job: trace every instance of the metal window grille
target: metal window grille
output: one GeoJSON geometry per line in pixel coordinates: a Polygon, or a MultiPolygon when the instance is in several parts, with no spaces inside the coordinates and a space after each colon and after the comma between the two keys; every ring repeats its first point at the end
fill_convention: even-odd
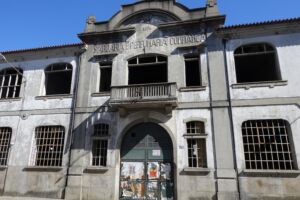
{"type": "Polygon", "coordinates": [[[284,120],[279,119],[277,120],[253,120],[247,121],[242,124],[242,130],[244,149],[246,169],[251,169],[258,170],[262,169],[267,170],[293,170],[295,169],[290,141],[289,136],[289,123],[284,120]]]}
{"type": "Polygon", "coordinates": [[[38,166],[61,166],[62,164],[63,153],[64,145],[65,130],[64,127],[60,126],[40,126],[42,127],[37,127],[35,131],[35,151],[36,149],[35,156],[35,165],[38,166]]]}
{"type": "Polygon", "coordinates": [[[11,135],[12,133],[12,129],[7,127],[1,127],[0,130],[0,166],[6,166],[7,164],[8,155],[10,146],[11,135]]]}
{"type": "Polygon", "coordinates": [[[108,143],[109,129],[109,125],[107,124],[102,123],[100,124],[96,124],[94,127],[93,139],[92,146],[92,165],[95,166],[106,166],[107,162],[107,151],[108,143]]]}
{"type": "Polygon", "coordinates": [[[3,99],[11,98],[15,98],[19,97],[20,93],[21,86],[22,82],[22,75],[20,75],[24,72],[20,69],[17,69],[17,70],[10,68],[6,69],[5,69],[0,72],[0,98],[3,99]],[[18,72],[19,70],[19,74],[18,72]]]}
{"type": "Polygon", "coordinates": [[[206,140],[207,139],[203,138],[205,134],[205,130],[204,123],[202,122],[197,121],[187,122],[187,135],[186,135],[188,147],[188,161],[189,167],[194,167],[205,168],[207,167],[206,148],[206,140]]]}
{"type": "Polygon", "coordinates": [[[107,124],[96,124],[94,127],[94,136],[108,136],[109,132],[109,125],[107,124]]]}
{"type": "Polygon", "coordinates": [[[106,140],[95,139],[94,141],[93,139],[92,154],[93,154],[92,159],[92,165],[95,166],[106,166],[107,162],[107,151],[108,141],[106,140]]]}

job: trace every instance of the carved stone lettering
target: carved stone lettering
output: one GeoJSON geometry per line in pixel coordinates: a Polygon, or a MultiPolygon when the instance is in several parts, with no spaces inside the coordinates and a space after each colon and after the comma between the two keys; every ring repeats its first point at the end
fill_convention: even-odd
{"type": "Polygon", "coordinates": [[[167,46],[179,46],[177,47],[188,45],[195,45],[200,44],[205,41],[205,36],[206,35],[203,34],[199,35],[189,35],[177,36],[166,38],[148,39],[141,41],[135,41],[129,42],[131,41],[117,43],[103,44],[101,44],[95,45],[94,49],[94,53],[97,54],[114,53],[118,53],[129,50],[140,49],[145,49],[162,47],[167,46]]]}

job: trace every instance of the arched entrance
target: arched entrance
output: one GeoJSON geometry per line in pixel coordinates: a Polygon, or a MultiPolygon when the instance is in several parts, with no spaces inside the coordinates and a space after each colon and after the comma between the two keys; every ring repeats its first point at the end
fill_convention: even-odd
{"type": "Polygon", "coordinates": [[[121,148],[120,192],[120,199],[124,199],[128,200],[135,199],[158,200],[173,200],[174,193],[173,180],[173,147],[171,139],[167,132],[160,126],[154,123],[141,123],[131,128],[124,136],[121,148]]]}

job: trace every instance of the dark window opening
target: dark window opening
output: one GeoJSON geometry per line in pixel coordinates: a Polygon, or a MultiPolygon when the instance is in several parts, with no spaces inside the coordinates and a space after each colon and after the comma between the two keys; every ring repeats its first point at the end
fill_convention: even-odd
{"type": "Polygon", "coordinates": [[[246,169],[263,170],[295,170],[293,151],[291,146],[290,137],[290,127],[288,122],[280,119],[274,120],[253,120],[247,121],[242,124],[242,134],[243,138],[244,150],[246,169]]]}
{"type": "Polygon", "coordinates": [[[168,82],[167,65],[167,58],[162,56],[141,56],[143,57],[138,57],[131,59],[128,61],[129,73],[129,85],[136,84],[160,83],[163,83],[168,82]]]}
{"type": "Polygon", "coordinates": [[[277,66],[276,58],[276,54],[274,48],[267,44],[252,44],[250,45],[245,45],[240,47],[236,50],[234,54],[235,58],[236,71],[237,83],[255,82],[270,81],[281,80],[280,72],[277,66]]]}
{"type": "Polygon", "coordinates": [[[193,56],[195,57],[185,57],[185,68],[186,82],[186,86],[189,87],[197,86],[201,86],[200,69],[199,57],[193,56]]]}
{"type": "Polygon", "coordinates": [[[111,62],[109,63],[100,63],[101,68],[100,69],[100,92],[109,92],[111,90],[111,86],[112,70],[112,64],[111,62]]]}
{"type": "Polygon", "coordinates": [[[66,94],[70,94],[71,90],[72,74],[72,67],[71,65],[66,63],[61,63],[63,64],[54,64],[47,67],[45,71],[46,81],[46,95],[53,95],[66,94]]]}
{"type": "Polygon", "coordinates": [[[15,98],[19,97],[21,88],[22,81],[23,75],[22,77],[23,70],[21,69],[15,68],[17,69],[9,68],[7,69],[5,69],[0,72],[0,98],[3,99],[11,98],[15,98]]]}

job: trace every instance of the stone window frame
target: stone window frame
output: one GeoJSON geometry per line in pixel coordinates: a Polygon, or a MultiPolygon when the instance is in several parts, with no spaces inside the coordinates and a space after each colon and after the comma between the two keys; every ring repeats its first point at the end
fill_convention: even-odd
{"type": "Polygon", "coordinates": [[[0,100],[12,99],[16,99],[20,98],[22,90],[23,84],[24,75],[23,74],[23,69],[19,67],[8,67],[0,70],[0,100]],[[4,89],[5,88],[9,88],[6,91],[5,97],[2,97],[2,93],[4,89]],[[8,70],[12,70],[15,73],[11,74],[6,74],[8,70]],[[13,76],[15,76],[15,78],[14,83],[11,82],[13,76]],[[11,95],[9,94],[11,90],[13,90],[13,94],[11,95]],[[5,83],[7,79],[9,80],[7,81],[9,82],[5,83]]]}
{"type": "MultiPolygon", "coordinates": [[[[295,152],[294,142],[293,140],[291,127],[289,121],[284,119],[278,118],[276,119],[251,119],[243,121],[241,125],[241,132],[243,151],[243,157],[245,166],[243,172],[246,175],[254,175],[256,172],[259,176],[264,175],[274,175],[274,173],[281,175],[287,173],[293,173],[294,171],[299,175],[299,171],[297,163],[297,158],[295,152]],[[285,124],[285,131],[284,129],[286,135],[284,135],[286,138],[289,151],[289,156],[291,160],[290,165],[291,163],[291,168],[287,169],[282,169],[279,165],[279,169],[275,168],[275,163],[270,169],[267,163],[267,168],[264,168],[262,163],[263,159],[260,164],[262,167],[258,167],[257,162],[255,167],[247,167],[247,160],[251,163],[250,156],[251,151],[249,150],[250,146],[248,135],[244,135],[246,130],[244,129],[250,129],[253,134],[252,125],[245,127],[244,124],[252,122],[259,122],[259,121],[263,122],[273,123],[273,125],[275,121],[280,121],[285,124]],[[246,144],[249,146],[246,149],[246,144]],[[248,143],[245,144],[246,139],[248,143]],[[249,155],[246,157],[247,152],[249,155]],[[268,173],[270,174],[263,174],[268,173]],[[249,157],[249,159],[246,158],[249,157]]],[[[266,138],[262,138],[264,142],[255,143],[254,133],[252,136],[253,144],[252,142],[253,149],[257,150],[256,145],[260,148],[261,144],[265,144],[266,138]]],[[[275,139],[277,140],[275,135],[276,134],[276,126],[272,127],[259,127],[255,126],[258,133],[262,132],[265,133],[264,130],[258,130],[261,129],[272,128],[275,134],[274,134],[275,139]]],[[[266,150],[264,151],[259,151],[260,156],[262,159],[262,153],[265,153],[265,157],[267,158],[267,153],[273,152],[272,145],[267,149],[270,149],[270,152],[266,150]]],[[[277,150],[280,149],[279,146],[283,149],[282,145],[276,141],[275,141],[275,145],[277,150]]],[[[272,163],[277,162],[277,164],[281,162],[279,158],[274,160],[271,154],[273,160],[268,162],[272,163]]],[[[276,151],[277,158],[280,154],[276,151]]],[[[258,141],[262,140],[260,135],[258,141]]],[[[257,155],[255,155],[255,162],[256,162],[257,155]]],[[[269,139],[271,140],[270,134],[269,139]]],[[[268,134],[270,130],[268,129],[268,134]]],[[[282,140],[280,135],[281,142],[282,140]]],[[[274,145],[274,141],[272,144],[274,145]]],[[[283,157],[286,155],[282,155],[283,157]]]]}
{"type": "Polygon", "coordinates": [[[66,129],[64,126],[60,125],[43,125],[39,126],[36,126],[34,129],[34,133],[32,137],[31,151],[29,163],[29,167],[24,168],[27,170],[37,170],[41,169],[42,170],[44,169],[57,170],[55,169],[60,170],[62,166],[63,168],[64,162],[64,156],[66,135],[66,129]],[[53,128],[62,128],[63,132],[63,137],[61,137],[62,142],[62,146],[59,164],[55,165],[39,165],[35,162],[37,162],[37,154],[36,133],[38,132],[36,132],[38,128],[46,128],[44,127],[53,128]]]}
{"type": "MultiPolygon", "coordinates": [[[[208,170],[207,150],[207,142],[208,134],[204,131],[206,131],[206,120],[204,120],[196,118],[191,118],[189,119],[184,121],[185,125],[185,133],[183,136],[185,139],[186,140],[187,154],[188,167],[184,170],[187,171],[187,172],[194,169],[206,169],[208,170]],[[200,141],[201,139],[204,144],[205,144],[203,149],[202,150],[202,155],[205,155],[204,162],[203,166],[200,166],[198,162],[197,165],[198,166],[191,166],[189,162],[189,151],[188,140],[200,141]],[[197,122],[202,124],[203,132],[195,133],[188,133],[188,124],[193,122],[196,123],[198,123],[197,122]]],[[[198,157],[195,158],[198,159],[198,157]]]]}
{"type": "Polygon", "coordinates": [[[2,167],[6,167],[8,164],[9,155],[11,146],[12,132],[12,128],[10,127],[0,127],[0,156],[1,154],[0,161],[0,168],[2,167]]]}

